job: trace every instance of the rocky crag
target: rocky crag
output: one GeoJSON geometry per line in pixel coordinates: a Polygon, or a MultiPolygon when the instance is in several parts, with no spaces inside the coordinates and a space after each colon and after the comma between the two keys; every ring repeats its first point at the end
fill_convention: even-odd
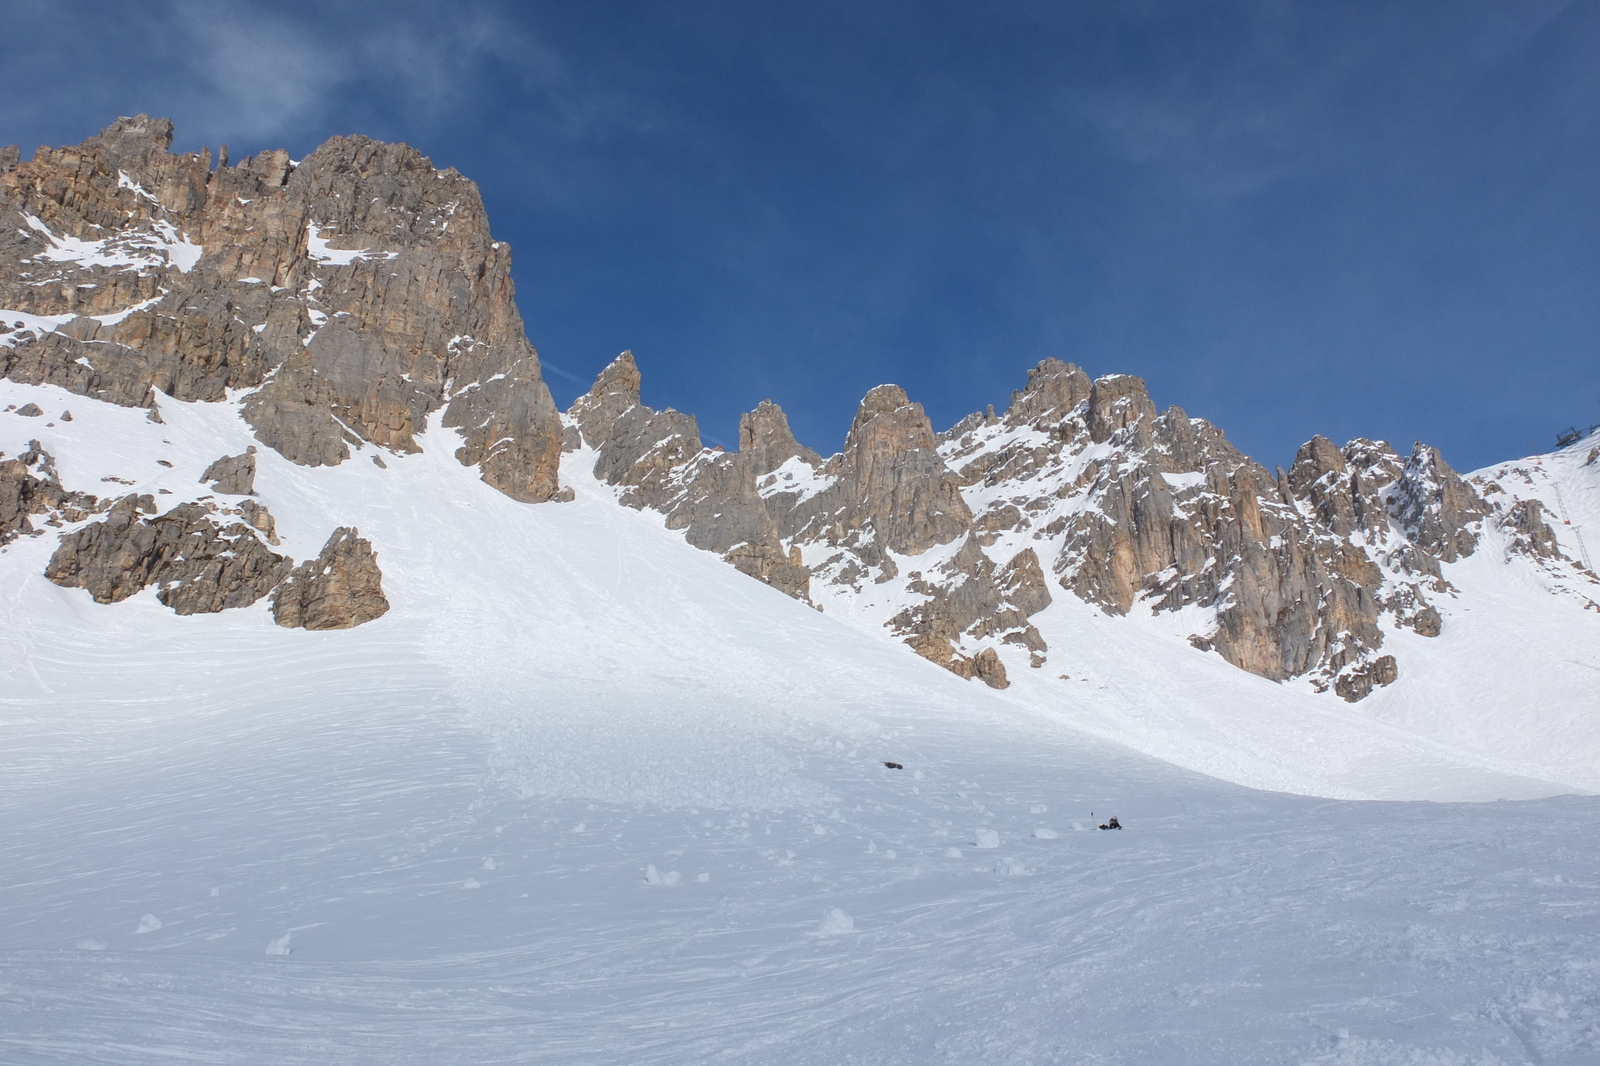
{"type": "MultiPolygon", "coordinates": [[[[68,523],[79,522],[104,509],[105,505],[91,494],[67,491],[61,484],[53,459],[36,440],[32,440],[27,450],[14,459],[0,458],[0,546],[22,536],[40,533],[31,519],[38,516],[44,524],[58,527],[68,523]]],[[[29,418],[25,410],[17,412],[29,418]]]]}
{"type": "Polygon", "coordinates": [[[273,592],[272,607],[275,621],[282,626],[321,630],[350,628],[382,616],[390,606],[381,588],[381,576],[371,544],[353,528],[341,527],[332,534],[317,557],[296,567],[273,592]]]}
{"type": "MultiPolygon", "coordinates": [[[[452,170],[439,171],[415,149],[353,137],[336,137],[300,162],[278,149],[230,164],[227,151],[173,154],[170,121],[126,117],[77,147],[42,148],[26,163],[14,147],[0,151],[0,378],[55,385],[95,400],[145,408],[159,421],[159,398],[237,403],[258,440],[299,465],[336,465],[364,445],[411,453],[433,412],[462,435],[458,458],[507,495],[532,503],[556,498],[561,426],[513,300],[509,247],[491,237],[477,186],[452,170]]],[[[0,542],[34,530],[29,515],[59,526],[110,510],[104,521],[69,534],[49,566],[52,581],[87,588],[99,602],[114,602],[150,585],[180,614],[251,604],[281,584],[275,616],[284,624],[320,629],[364,622],[387,610],[370,546],[352,534],[329,543],[315,579],[263,545],[276,542],[270,513],[250,500],[234,508],[186,503],[158,515],[151,495],[113,501],[64,490],[38,449],[0,464],[0,542]]],[[[215,462],[202,478],[218,494],[253,494],[256,460],[253,449],[215,462]]]]}
{"type": "Polygon", "coordinates": [[[93,501],[107,516],[64,534],[44,573],[57,586],[86,589],[97,603],[110,604],[124,600],[149,587],[156,587],[158,600],[182,616],[250,606],[270,593],[273,617],[280,626],[318,630],[348,628],[378,618],[390,608],[382,590],[382,576],[370,543],[349,527],[336,530],[318,557],[296,567],[291,559],[270,549],[278,543],[273,516],[253,500],[240,500],[236,506],[215,502],[185,502],[159,514],[153,495],[127,495],[104,507],[93,501]]]}
{"type": "MultiPolygon", "coordinates": [[[[930,661],[998,688],[1010,683],[1006,667],[1043,668],[1052,651],[1031,619],[1063,595],[1110,613],[1181,617],[1191,643],[1263,678],[1299,679],[1355,702],[1400,674],[1384,633],[1439,634],[1445,622],[1436,604],[1455,593],[1441,568],[1481,550],[1486,535],[1560,579],[1591,587],[1595,576],[1565,555],[1541,505],[1501,477],[1468,482],[1423,444],[1402,455],[1384,442],[1309,440],[1288,471],[1270,471],[1237,451],[1217,428],[1174,407],[1158,412],[1138,377],[1090,377],[1055,359],[1038,364],[1004,413],[980,412],[937,434],[921,407],[893,384],[867,393],[838,453],[826,458],[796,442],[781,409],[767,401],[741,418],[736,452],[704,447],[693,416],[643,405],[639,367],[625,352],[563,416],[556,411],[512,299],[509,248],[491,237],[476,186],[406,146],[336,137],[299,162],[276,150],[231,164],[226,151],[171,154],[172,124],[140,115],[69,149],[0,150],[0,376],[160,414],[160,398],[234,403],[261,445],[302,466],[338,465],[358,450],[417,451],[431,417],[460,432],[457,458],[506,495],[532,504],[569,498],[556,479],[562,452],[580,452],[623,504],[660,513],[669,529],[787,595],[889,630],[930,661]]],[[[66,529],[48,576],[111,603],[153,585],[165,604],[189,614],[270,601],[278,623],[320,630],[364,623],[388,610],[373,546],[345,527],[299,567],[278,552],[274,518],[257,498],[258,449],[218,458],[200,477],[212,494],[159,511],[148,493],[105,499],[65,488],[39,445],[0,463],[0,543],[53,525],[66,529]]]]}
{"type": "Polygon", "coordinates": [[[928,659],[999,688],[1009,683],[998,649],[1013,645],[1033,667],[1044,666],[1050,649],[1028,618],[1065,593],[1115,614],[1200,609],[1192,644],[1275,681],[1302,677],[1353,702],[1397,678],[1400,664],[1384,650],[1384,629],[1398,626],[1435,637],[1443,625],[1433,600],[1454,593],[1439,567],[1475,552],[1487,522],[1508,531],[1508,550],[1581,573],[1583,567],[1562,555],[1537,501],[1493,502],[1498,486],[1468,484],[1433,449],[1419,444],[1405,457],[1382,442],[1355,440],[1341,448],[1319,436],[1304,444],[1289,471],[1270,471],[1237,451],[1217,428],[1174,407],[1158,413],[1140,379],[1115,375],[1092,380],[1077,367],[1050,359],[1036,366],[1006,412],[974,414],[938,435],[921,409],[895,386],[879,386],[864,398],[841,451],[826,460],[796,443],[780,409],[767,402],[742,418],[738,453],[702,447],[693,417],[640,404],[640,371],[625,352],[567,412],[567,449],[593,449],[595,476],[618,489],[623,504],[658,511],[692,543],[800,599],[832,602],[847,610],[870,585],[896,584],[895,609],[878,619],[928,659]]]}
{"type": "Polygon", "coordinates": [[[458,457],[512,497],[536,503],[558,494],[559,420],[513,301],[509,246],[492,239],[476,185],[452,170],[440,171],[412,147],[337,136],[299,162],[277,149],[231,164],[226,151],[171,154],[172,123],[141,116],[122,120],[75,148],[41,149],[26,163],[17,151],[0,152],[0,378],[57,385],[91,398],[158,411],[159,396],[216,402],[243,392],[243,413],[259,440],[298,464],[332,466],[349,458],[351,445],[366,441],[397,452],[414,451],[429,414],[439,410],[464,439],[458,457]]]}

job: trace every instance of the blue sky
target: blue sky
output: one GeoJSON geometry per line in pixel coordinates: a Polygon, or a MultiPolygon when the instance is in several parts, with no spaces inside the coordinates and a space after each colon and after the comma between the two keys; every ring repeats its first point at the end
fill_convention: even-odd
{"type": "Polygon", "coordinates": [[[1600,418],[1600,0],[1454,0],[973,3],[215,3],[198,0],[115,4],[11,1],[1,42],[0,144],[76,143],[124,113],[172,116],[181,148],[227,143],[234,156],[282,145],[299,157],[336,132],[408,141],[480,183],[496,235],[513,243],[520,307],[563,406],[623,347],[639,356],[646,402],[697,413],[707,440],[733,443],[738,413],[769,397],[784,405],[801,440],[826,453],[838,448],[860,395],[883,380],[902,383],[941,428],[989,402],[999,407],[1043,356],[1145,377],[1156,400],[1211,419],[1262,462],[1286,464],[1311,434],[1433,442],[1461,469],[1550,447],[1555,431],[1600,418]]]}

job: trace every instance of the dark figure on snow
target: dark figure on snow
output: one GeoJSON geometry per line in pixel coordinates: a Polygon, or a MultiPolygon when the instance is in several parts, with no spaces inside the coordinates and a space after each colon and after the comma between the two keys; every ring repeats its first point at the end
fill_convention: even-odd
{"type": "Polygon", "coordinates": [[[1123,828],[1120,824],[1116,816],[1111,816],[1108,822],[1099,826],[1099,830],[1120,830],[1123,828]]]}

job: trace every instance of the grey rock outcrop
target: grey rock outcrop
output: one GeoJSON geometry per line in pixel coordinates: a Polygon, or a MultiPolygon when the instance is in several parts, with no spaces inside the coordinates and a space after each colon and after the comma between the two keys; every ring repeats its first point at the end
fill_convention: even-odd
{"type": "Polygon", "coordinates": [[[1420,549],[1443,562],[1452,562],[1473,552],[1478,542],[1472,525],[1492,511],[1478,493],[1447,465],[1438,450],[1418,442],[1391,490],[1390,508],[1410,540],[1420,549]]]}
{"type": "Polygon", "coordinates": [[[682,530],[691,545],[720,555],[737,569],[799,599],[807,600],[810,575],[797,550],[784,546],[778,520],[757,489],[757,477],[778,453],[802,454],[780,409],[769,403],[742,421],[741,438],[751,446],[734,454],[703,448],[695,418],[673,410],[656,411],[640,403],[641,376],[631,352],[624,352],[599,375],[593,388],[576,400],[567,413],[569,450],[583,445],[597,450],[594,476],[623,490],[619,498],[627,506],[657,510],[666,515],[668,528],[682,530]]]}
{"type": "Polygon", "coordinates": [[[370,543],[351,527],[341,527],[332,534],[317,557],[300,564],[274,592],[271,605],[276,624],[290,628],[302,627],[310,630],[327,630],[351,628],[383,616],[390,606],[382,590],[382,575],[370,543]]]}
{"type": "Polygon", "coordinates": [[[203,483],[209,483],[214,492],[227,495],[252,495],[254,491],[254,479],[256,471],[255,447],[251,446],[241,455],[222,457],[210,464],[199,479],[203,483]]]}
{"type": "Polygon", "coordinates": [[[955,656],[946,667],[959,676],[966,678],[975,678],[996,689],[1005,689],[1010,685],[1004,665],[996,651],[992,647],[981,649],[971,657],[955,656]]]}
{"type": "Polygon", "coordinates": [[[299,464],[336,465],[361,445],[413,452],[432,412],[444,409],[443,424],[461,432],[460,461],[478,467],[485,481],[516,499],[537,502],[556,496],[561,434],[559,419],[513,301],[509,247],[491,238],[477,187],[453,170],[438,171],[415,149],[356,137],[336,137],[296,164],[281,149],[213,169],[208,152],[171,155],[172,123],[143,116],[122,120],[77,147],[46,150],[0,173],[0,308],[66,320],[52,330],[8,328],[0,338],[0,376],[28,383],[51,383],[86,396],[155,411],[158,393],[193,401],[222,401],[230,389],[249,391],[242,410],[261,441],[299,464]]]}
{"type": "Polygon", "coordinates": [[[862,402],[840,453],[824,460],[795,441],[780,408],[767,402],[741,418],[738,453],[703,448],[693,417],[641,405],[639,368],[626,352],[568,412],[568,446],[596,449],[595,475],[620,489],[623,503],[658,511],[693,544],[794,595],[823,602],[829,589],[869,597],[872,586],[895,582],[902,600],[887,626],[921,654],[959,674],[999,686],[1009,683],[1001,653],[1010,646],[1041,666],[1050,650],[1029,617],[1050,606],[1052,584],[1111,613],[1198,609],[1209,622],[1189,640],[1248,671],[1279,681],[1298,677],[1353,702],[1396,679],[1401,665],[1383,650],[1386,624],[1436,637],[1445,625],[1434,599],[1455,594],[1440,567],[1476,550],[1485,518],[1498,513],[1511,551],[1537,556],[1555,551],[1557,541],[1534,504],[1496,511],[1430,448],[1419,446],[1406,460],[1381,441],[1353,440],[1341,448],[1322,436],[1306,442],[1288,471],[1270,472],[1235,449],[1217,428],[1174,407],[1158,412],[1140,378],[1119,375],[1093,380],[1073,365],[1048,359],[1033,369],[1003,416],[987,409],[936,435],[921,408],[894,385],[874,388],[862,402]]]}
{"type": "MultiPolygon", "coordinates": [[[[1011,402],[1004,416],[1006,424],[1013,426],[1034,425],[1058,425],[1094,394],[1094,384],[1085,372],[1076,366],[1054,359],[1046,359],[1029,371],[1025,387],[1012,393],[1011,402]]],[[[992,421],[993,412],[991,407],[984,422],[992,421]]]]}
{"type": "Polygon", "coordinates": [[[631,351],[624,351],[603,370],[589,391],[577,399],[567,413],[567,418],[577,432],[576,439],[568,438],[571,451],[583,444],[598,449],[604,445],[613,426],[624,413],[639,405],[642,377],[631,351]]]}
{"type": "Polygon", "coordinates": [[[51,456],[35,441],[30,441],[29,448],[15,459],[0,459],[0,545],[4,545],[23,535],[33,535],[39,532],[34,526],[30,516],[44,516],[45,523],[53,525],[81,521],[105,506],[91,494],[67,491],[61,484],[51,456]]]}
{"type": "Polygon", "coordinates": [[[1507,546],[1509,552],[1546,560],[1563,558],[1557,537],[1545,519],[1546,511],[1538,500],[1519,500],[1511,505],[1501,520],[1501,525],[1509,535],[1507,546]]]}
{"type": "Polygon", "coordinates": [[[252,528],[239,522],[217,525],[212,510],[199,503],[184,503],[157,517],[153,496],[126,496],[112,506],[105,520],[65,535],[46,568],[46,577],[59,586],[86,589],[98,603],[116,603],[154,585],[160,602],[182,615],[214,612],[253,604],[285,578],[292,562],[263,545],[252,528]]]}
{"type": "Polygon", "coordinates": [[[982,649],[971,657],[960,654],[956,647],[965,641],[992,638],[1028,649],[1031,666],[1042,666],[1048,646],[1027,618],[1050,604],[1050,596],[1036,555],[1031,548],[1023,550],[1003,568],[996,567],[974,538],[968,538],[954,556],[928,573],[916,572],[909,574],[908,591],[925,596],[924,602],[900,611],[888,625],[922,656],[968,677],[977,676],[993,687],[1004,688],[1009,682],[1003,665],[991,649],[982,649]],[[981,658],[986,650],[991,658],[981,658]]]}
{"type": "Polygon", "coordinates": [[[960,492],[960,483],[940,457],[933,429],[920,404],[912,403],[899,386],[883,385],[870,390],[861,403],[836,464],[837,484],[821,496],[843,508],[833,520],[849,532],[872,533],[878,553],[886,550],[917,556],[935,545],[950,543],[970,529],[972,516],[960,492]]]}
{"type": "Polygon", "coordinates": [[[268,544],[276,546],[280,543],[276,533],[276,523],[274,518],[266,508],[249,499],[239,502],[237,509],[222,508],[222,514],[238,514],[248,525],[266,538],[268,544]]]}
{"type": "Polygon", "coordinates": [[[1392,655],[1383,655],[1361,665],[1357,668],[1340,675],[1335,682],[1335,689],[1339,696],[1349,702],[1356,702],[1366,697],[1375,688],[1391,684],[1398,676],[1397,663],[1392,655]]]}

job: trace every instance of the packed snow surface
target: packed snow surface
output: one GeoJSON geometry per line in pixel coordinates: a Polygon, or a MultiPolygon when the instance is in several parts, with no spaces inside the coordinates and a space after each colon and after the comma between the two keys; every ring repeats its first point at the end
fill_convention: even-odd
{"type": "MultiPolygon", "coordinates": [[[[1180,657],[1157,627],[1070,611],[1051,623],[1052,675],[997,694],[937,669],[882,636],[783,597],[616,502],[571,456],[562,477],[579,492],[572,504],[520,505],[482,484],[435,421],[416,456],[360,452],[336,469],[302,469],[261,448],[256,486],[296,561],[314,554],[336,525],[354,525],[375,544],[392,610],[368,626],[326,634],[276,628],[264,607],[179,618],[146,593],[109,607],[42,579],[56,532],[12,543],[0,564],[0,1063],[47,1063],[1099,1063],[1576,1064],[1600,1061],[1600,799],[1573,795],[1562,753],[1514,752],[1508,763],[1426,727],[1438,708],[1361,713],[1235,672],[1213,656],[1180,657]],[[1106,739],[1123,731],[1146,750],[1170,749],[1208,777],[1106,739]],[[1115,813],[1124,831],[1093,828],[1115,813]]],[[[234,407],[161,401],[163,424],[51,388],[0,383],[0,406],[37,402],[44,417],[0,414],[0,452],[42,441],[70,489],[155,492],[163,506],[208,495],[199,471],[252,442],[234,407]]],[[[1562,733],[1574,751],[1588,742],[1581,722],[1562,733]]]]}

